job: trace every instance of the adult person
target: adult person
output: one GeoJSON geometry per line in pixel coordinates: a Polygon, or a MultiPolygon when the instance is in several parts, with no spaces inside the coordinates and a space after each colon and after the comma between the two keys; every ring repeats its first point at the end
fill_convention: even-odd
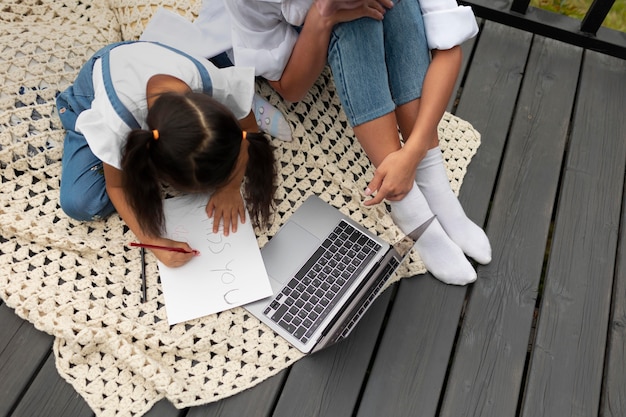
{"type": "Polygon", "coordinates": [[[387,0],[335,3],[336,10],[324,16],[311,0],[262,1],[258,0],[233,0],[226,3],[231,19],[235,65],[255,66],[256,75],[266,78],[275,90],[288,101],[298,101],[306,94],[328,62],[331,68],[339,97],[356,136],[376,170],[364,194],[372,197],[363,203],[369,206],[386,200],[391,204],[391,216],[402,231],[416,238],[416,247],[429,272],[446,283],[463,285],[474,281],[477,275],[464,253],[481,263],[491,262],[491,249],[485,233],[467,217],[449,185],[438,145],[437,126],[444,112],[460,69],[461,57],[460,43],[478,32],[472,9],[458,6],[454,0],[403,0],[393,4],[387,0]]]}

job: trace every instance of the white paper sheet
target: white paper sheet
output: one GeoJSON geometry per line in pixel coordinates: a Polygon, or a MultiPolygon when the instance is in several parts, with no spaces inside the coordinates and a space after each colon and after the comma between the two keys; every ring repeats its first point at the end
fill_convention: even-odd
{"type": "Polygon", "coordinates": [[[159,7],[140,36],[140,40],[157,42],[165,44],[193,55],[211,58],[225,51],[232,49],[231,29],[229,16],[222,1],[218,0],[204,0],[199,16],[193,23],[177,13],[159,7]]]}
{"type": "Polygon", "coordinates": [[[189,195],[164,200],[164,208],[166,223],[166,235],[171,239],[188,242],[191,247],[201,252],[183,267],[170,268],[159,262],[159,269],[164,296],[167,318],[170,325],[222,311],[270,296],[272,292],[268,277],[249,218],[243,224],[239,223],[237,232],[224,236],[222,232],[213,234],[213,219],[208,217],[205,210],[208,196],[189,195]]]}

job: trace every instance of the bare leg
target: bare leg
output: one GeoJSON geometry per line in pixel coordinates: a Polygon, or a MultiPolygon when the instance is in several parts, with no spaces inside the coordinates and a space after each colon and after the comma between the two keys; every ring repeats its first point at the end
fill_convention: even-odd
{"type": "Polygon", "coordinates": [[[381,117],[354,127],[353,130],[359,142],[368,156],[369,159],[375,167],[378,167],[383,160],[391,153],[400,149],[401,145],[399,136],[397,132],[397,123],[395,114],[392,112],[381,117]]]}

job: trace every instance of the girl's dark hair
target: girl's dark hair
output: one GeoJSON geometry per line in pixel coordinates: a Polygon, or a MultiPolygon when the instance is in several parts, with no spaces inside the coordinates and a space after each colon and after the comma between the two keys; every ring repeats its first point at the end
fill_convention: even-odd
{"type": "MultiPolygon", "coordinates": [[[[229,109],[205,94],[190,92],[185,94],[167,93],[155,100],[148,113],[147,120],[149,130],[134,130],[129,133],[122,155],[122,184],[128,202],[135,214],[141,228],[150,235],[158,236],[163,232],[164,219],[161,182],[166,182],[180,191],[197,192],[211,191],[227,183],[233,173],[242,143],[243,133],[238,121],[229,109]],[[158,133],[158,137],[153,133],[155,129],[158,133]]],[[[266,136],[260,133],[249,133],[245,136],[248,141],[248,159],[243,194],[252,222],[256,226],[265,226],[269,220],[275,188],[276,170],[273,149],[266,136]]]]}

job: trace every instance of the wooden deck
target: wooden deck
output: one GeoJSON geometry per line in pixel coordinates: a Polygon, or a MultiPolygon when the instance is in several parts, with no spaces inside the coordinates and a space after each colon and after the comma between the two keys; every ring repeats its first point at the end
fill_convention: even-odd
{"type": "MultiPolygon", "coordinates": [[[[579,48],[488,21],[483,23],[479,37],[464,45],[465,64],[457,99],[450,103],[450,111],[473,124],[482,133],[482,144],[469,168],[460,195],[469,216],[485,226],[493,247],[493,262],[478,268],[478,282],[466,287],[445,286],[428,275],[403,280],[382,295],[349,339],[309,357],[253,388],[219,402],[182,411],[162,400],[146,416],[210,416],[435,417],[503,417],[626,416],[626,202],[624,187],[626,160],[626,61],[579,48]]],[[[6,305],[0,305],[0,416],[74,417],[94,415],[87,405],[55,371],[50,337],[18,318],[6,305]]]]}

